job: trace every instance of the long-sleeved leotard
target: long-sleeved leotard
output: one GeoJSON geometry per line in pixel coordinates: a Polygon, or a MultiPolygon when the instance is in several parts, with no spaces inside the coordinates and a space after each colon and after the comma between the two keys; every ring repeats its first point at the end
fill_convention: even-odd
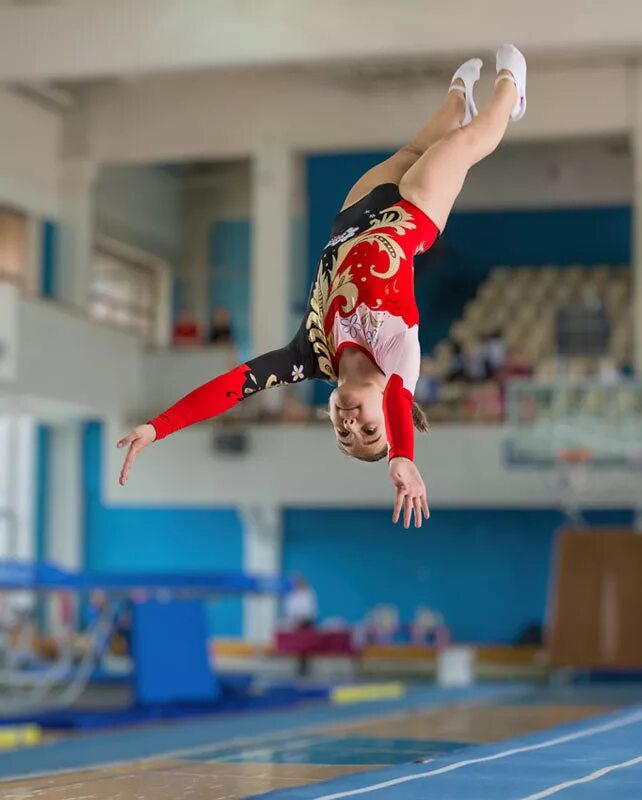
{"type": "Polygon", "coordinates": [[[219,415],[232,408],[237,402],[263,389],[294,383],[314,377],[320,377],[315,357],[303,323],[292,341],[285,347],[266,353],[237,366],[228,372],[215,378],[191,392],[157,417],[150,421],[156,431],[156,438],[161,439],[185,427],[219,415]]]}
{"type": "Polygon", "coordinates": [[[401,198],[397,185],[385,183],[339,214],[334,223],[332,237],[323,252],[304,321],[296,336],[288,346],[251,360],[195,390],[151,422],[159,439],[183,427],[223,413],[245,397],[265,388],[318,377],[336,383],[341,352],[346,347],[356,347],[366,354],[388,379],[384,393],[383,406],[390,459],[399,456],[414,458],[414,440],[412,420],[413,394],[419,374],[420,354],[418,335],[419,317],[414,295],[413,256],[430,248],[438,236],[438,228],[419,208],[401,198]]]}

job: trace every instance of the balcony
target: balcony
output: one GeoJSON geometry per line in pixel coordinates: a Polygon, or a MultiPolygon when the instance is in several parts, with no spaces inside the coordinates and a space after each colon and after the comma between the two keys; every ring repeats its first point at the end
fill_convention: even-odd
{"type": "Polygon", "coordinates": [[[8,283],[0,283],[0,396],[6,409],[34,414],[42,419],[66,417],[86,417],[130,413],[141,406],[142,383],[141,372],[142,344],[135,335],[92,321],[84,315],[59,303],[21,294],[16,287],[8,283]]]}

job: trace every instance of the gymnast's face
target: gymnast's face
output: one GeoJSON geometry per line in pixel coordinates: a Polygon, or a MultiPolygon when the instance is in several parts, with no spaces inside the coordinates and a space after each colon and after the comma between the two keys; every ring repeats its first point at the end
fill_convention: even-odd
{"type": "Polygon", "coordinates": [[[362,460],[375,461],[387,454],[387,446],[385,424],[382,407],[382,389],[374,383],[352,385],[345,383],[332,392],[329,403],[329,412],[339,449],[349,455],[362,460]]]}

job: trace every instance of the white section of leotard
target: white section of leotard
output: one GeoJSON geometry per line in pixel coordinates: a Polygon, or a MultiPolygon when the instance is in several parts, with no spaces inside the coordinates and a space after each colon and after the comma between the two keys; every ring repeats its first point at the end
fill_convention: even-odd
{"type": "Polygon", "coordinates": [[[419,377],[420,363],[420,348],[417,324],[409,328],[401,317],[395,316],[387,311],[372,310],[362,303],[346,318],[337,313],[332,324],[332,332],[337,350],[344,344],[357,345],[370,353],[377,365],[387,377],[397,374],[401,377],[405,388],[413,394],[419,377]]]}

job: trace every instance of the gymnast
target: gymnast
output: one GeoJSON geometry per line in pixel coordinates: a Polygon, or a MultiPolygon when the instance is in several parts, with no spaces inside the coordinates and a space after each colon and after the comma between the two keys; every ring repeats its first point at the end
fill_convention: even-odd
{"type": "Polygon", "coordinates": [[[429,513],[425,484],[414,462],[414,427],[423,432],[428,429],[426,417],[412,399],[420,366],[419,317],[414,295],[413,256],[428,251],[445,227],[449,215],[470,168],[498,148],[510,120],[519,121],[526,111],[526,62],[520,50],[507,43],[497,50],[495,89],[489,105],[478,113],[472,91],[481,74],[482,60],[472,58],[456,70],[443,105],[415,138],[384,162],[369,170],[351,189],[333,225],[331,238],[323,251],[305,316],[297,333],[287,346],[255,358],[202,385],[145,425],[139,426],[117,443],[119,448],[129,447],[119,479],[124,486],[135,459],[147,445],[181,429],[227,411],[239,401],[264,389],[311,379],[323,379],[336,384],[329,401],[329,413],[338,447],[343,453],[363,461],[389,460],[389,476],[395,488],[393,523],[398,521],[403,510],[404,527],[409,528],[413,514],[416,528],[429,513]]]}

